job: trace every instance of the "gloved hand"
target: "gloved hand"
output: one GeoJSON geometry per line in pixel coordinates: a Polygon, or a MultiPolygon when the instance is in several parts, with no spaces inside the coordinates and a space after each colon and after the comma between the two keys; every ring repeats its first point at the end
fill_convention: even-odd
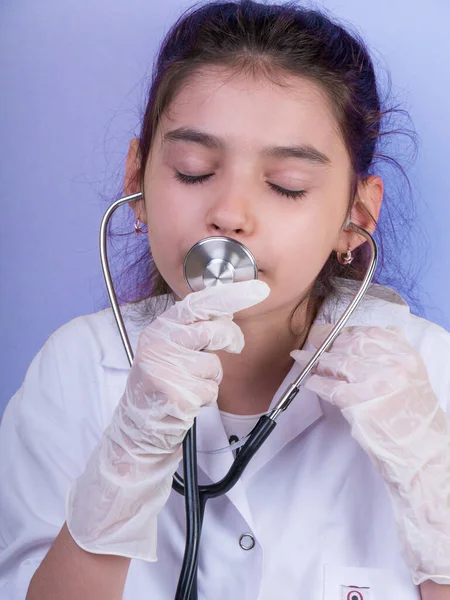
{"type": "Polygon", "coordinates": [[[266,283],[257,280],[210,287],[188,295],[159,316],[140,333],[135,357],[127,379],[125,390],[98,447],[93,452],[83,474],[73,482],[66,501],[67,526],[74,540],[81,548],[93,553],[111,554],[156,561],[157,516],[168,499],[174,474],[182,457],[182,441],[202,406],[209,406],[217,400],[219,384],[223,375],[219,356],[209,351],[222,350],[239,354],[245,345],[242,331],[232,319],[234,313],[263,301],[271,291],[266,283]]]}
{"type": "MultiPolygon", "coordinates": [[[[433,392],[423,360],[396,327],[354,327],[344,328],[329,350],[322,355],[305,386],[340,409],[351,426],[351,434],[367,453],[386,482],[405,559],[411,569],[415,586],[428,579],[444,584],[450,584],[450,422],[433,392]]],[[[332,330],[333,325],[318,325],[311,328],[308,340],[317,349],[332,330]]],[[[313,352],[296,350],[290,355],[302,364],[312,356],[313,352]]]]}

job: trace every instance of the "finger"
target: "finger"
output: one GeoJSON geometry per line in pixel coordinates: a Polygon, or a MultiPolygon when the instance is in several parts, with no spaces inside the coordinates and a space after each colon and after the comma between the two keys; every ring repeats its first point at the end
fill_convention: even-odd
{"type": "MultiPolygon", "coordinates": [[[[339,348],[347,348],[353,341],[370,336],[375,337],[373,330],[375,330],[375,335],[378,331],[382,331],[382,328],[376,327],[352,326],[347,326],[342,329],[328,350],[339,348]]],[[[317,324],[312,326],[308,335],[308,340],[315,348],[319,348],[325,341],[335,327],[335,324],[317,324]]]]}
{"type": "Polygon", "coordinates": [[[143,407],[152,405],[157,412],[162,404],[171,403],[177,404],[181,407],[186,402],[196,406],[212,402],[217,398],[216,391],[223,377],[223,372],[221,362],[218,356],[212,353],[195,353],[195,361],[192,355],[183,356],[182,362],[177,356],[175,367],[169,351],[159,360],[155,359],[148,363],[139,363],[139,371],[133,379],[132,383],[135,402],[139,402],[139,398],[143,397],[143,407]],[[211,395],[214,390],[214,396],[211,395]]]}
{"type": "MultiPolygon", "coordinates": [[[[381,369],[385,372],[389,369],[390,377],[396,373],[392,368],[392,362],[389,357],[379,357],[376,364],[358,356],[351,356],[332,351],[322,355],[312,369],[312,373],[326,377],[330,377],[351,383],[367,381],[371,380],[374,376],[374,372],[381,369]]],[[[301,365],[304,366],[312,357],[314,353],[302,350],[293,350],[290,355],[301,365]]]]}
{"type": "Polygon", "coordinates": [[[265,282],[258,280],[247,281],[208,287],[200,291],[189,294],[182,300],[178,302],[167,311],[161,317],[181,323],[188,324],[197,321],[206,321],[212,318],[224,316],[231,316],[240,311],[255,305],[265,300],[270,292],[270,288],[265,282]]]}
{"type": "Polygon", "coordinates": [[[311,327],[307,338],[309,343],[313,346],[318,349],[323,343],[328,336],[334,328],[334,324],[316,324],[311,327]]]}
{"type": "Polygon", "coordinates": [[[361,384],[350,385],[342,381],[325,377],[318,375],[313,375],[304,383],[304,387],[317,394],[318,396],[341,409],[342,409],[362,403],[360,390],[361,384]]]}
{"type": "Polygon", "coordinates": [[[304,386],[307,389],[314,392],[318,395],[323,399],[333,404],[333,398],[336,390],[341,386],[346,384],[341,381],[331,379],[318,375],[313,375],[305,381],[304,386]]]}
{"type": "Polygon", "coordinates": [[[241,328],[228,316],[223,316],[211,321],[201,321],[186,325],[181,325],[170,332],[170,340],[176,344],[184,348],[197,351],[202,350],[207,350],[211,351],[220,350],[224,350],[228,352],[237,354],[241,352],[244,346],[244,338],[241,328]]]}
{"type": "MultiPolygon", "coordinates": [[[[328,350],[332,355],[338,352],[344,355],[356,355],[368,358],[374,358],[388,354],[409,353],[413,350],[400,330],[392,326],[387,327],[371,326],[348,326],[342,330],[328,350]]],[[[309,342],[316,348],[320,347],[325,340],[327,336],[331,331],[332,325],[318,325],[312,327],[308,339],[309,342]]]]}
{"type": "Polygon", "coordinates": [[[314,352],[313,351],[303,350],[295,350],[290,353],[290,355],[296,362],[302,366],[305,366],[311,359],[314,354],[314,352]]]}
{"type": "Polygon", "coordinates": [[[216,402],[218,397],[219,384],[222,378],[222,369],[219,358],[213,354],[209,355],[205,352],[205,358],[210,359],[216,359],[219,366],[220,372],[217,378],[198,378],[194,377],[192,373],[186,374],[186,379],[177,383],[173,392],[171,392],[172,404],[177,405],[176,411],[181,411],[179,415],[186,414],[203,406],[210,406],[216,402]]]}
{"type": "Polygon", "coordinates": [[[165,377],[176,380],[182,378],[184,379],[186,375],[195,379],[211,379],[219,383],[223,377],[221,362],[218,356],[212,352],[202,352],[185,348],[176,344],[166,344],[162,353],[159,348],[149,347],[145,355],[140,355],[140,368],[146,375],[151,377],[157,372],[161,380],[165,377]]]}
{"type": "Polygon", "coordinates": [[[372,379],[376,373],[383,373],[385,378],[387,373],[392,377],[395,373],[389,357],[387,358],[380,356],[376,362],[367,360],[366,358],[354,355],[345,355],[334,351],[323,354],[314,368],[314,373],[328,377],[333,377],[351,383],[363,382],[372,379]]]}

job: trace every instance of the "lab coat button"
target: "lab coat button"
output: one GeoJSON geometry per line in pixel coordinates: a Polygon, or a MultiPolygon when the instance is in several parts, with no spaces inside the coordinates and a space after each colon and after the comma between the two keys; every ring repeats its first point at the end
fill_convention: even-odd
{"type": "Polygon", "coordinates": [[[240,536],[239,541],[240,547],[244,550],[251,550],[255,545],[255,540],[253,536],[249,533],[245,533],[240,536]]]}

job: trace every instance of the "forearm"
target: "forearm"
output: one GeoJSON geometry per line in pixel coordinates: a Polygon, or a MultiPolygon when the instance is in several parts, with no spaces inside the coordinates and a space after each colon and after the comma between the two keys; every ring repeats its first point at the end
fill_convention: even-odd
{"type": "Polygon", "coordinates": [[[440,585],[432,581],[428,580],[423,582],[420,586],[421,600],[450,600],[450,585],[440,585]]]}
{"type": "Polygon", "coordinates": [[[65,523],[61,530],[31,581],[25,600],[59,600],[63,598],[67,600],[121,600],[131,559],[125,557],[95,554],[84,551],[74,542],[65,523]]]}

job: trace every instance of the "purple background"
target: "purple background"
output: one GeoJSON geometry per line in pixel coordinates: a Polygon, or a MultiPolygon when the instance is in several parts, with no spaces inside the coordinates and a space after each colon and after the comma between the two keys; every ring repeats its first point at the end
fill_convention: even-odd
{"type": "MultiPolygon", "coordinates": [[[[51,0],[3,0],[0,9],[0,184],[2,215],[0,222],[0,298],[2,370],[0,388],[0,412],[21,383],[29,362],[54,330],[77,315],[91,313],[105,306],[104,286],[98,259],[98,228],[106,206],[105,199],[119,192],[128,142],[138,131],[139,117],[153,56],[165,31],[189,3],[134,0],[123,2],[104,0],[71,2],[51,0]]],[[[429,0],[425,11],[420,0],[340,0],[325,0],[316,3],[358,27],[380,61],[388,66],[398,100],[409,110],[421,139],[418,160],[409,172],[420,217],[429,241],[429,263],[421,278],[427,317],[450,329],[449,284],[450,258],[446,245],[450,218],[448,163],[450,70],[448,66],[450,9],[449,0],[429,0]]]]}

